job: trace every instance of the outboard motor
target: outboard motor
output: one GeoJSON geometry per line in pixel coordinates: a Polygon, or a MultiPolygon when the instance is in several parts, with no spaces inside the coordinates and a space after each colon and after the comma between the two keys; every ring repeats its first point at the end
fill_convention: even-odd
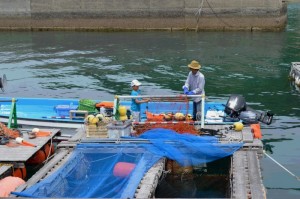
{"type": "Polygon", "coordinates": [[[257,111],[249,107],[247,107],[247,110],[240,113],[239,118],[245,123],[251,124],[261,122],[268,125],[272,123],[273,117],[274,114],[268,111],[267,112],[263,112],[257,111]]]}
{"type": "Polygon", "coordinates": [[[225,113],[231,117],[236,118],[240,115],[241,112],[246,110],[246,103],[244,97],[240,95],[231,95],[227,102],[225,106],[225,113]]]}
{"type": "Polygon", "coordinates": [[[243,123],[249,124],[253,124],[258,123],[258,118],[255,112],[247,110],[248,111],[242,111],[239,116],[239,119],[243,121],[243,123]]]}
{"type": "Polygon", "coordinates": [[[4,93],[5,89],[7,80],[6,78],[6,75],[4,74],[2,79],[0,76],[0,88],[4,93]]]}
{"type": "Polygon", "coordinates": [[[227,115],[232,118],[237,118],[243,121],[243,123],[248,124],[252,124],[260,122],[264,123],[268,125],[272,123],[273,117],[274,114],[270,112],[260,112],[253,109],[247,106],[244,97],[240,95],[231,95],[227,102],[225,106],[225,110],[224,110],[227,115]]]}

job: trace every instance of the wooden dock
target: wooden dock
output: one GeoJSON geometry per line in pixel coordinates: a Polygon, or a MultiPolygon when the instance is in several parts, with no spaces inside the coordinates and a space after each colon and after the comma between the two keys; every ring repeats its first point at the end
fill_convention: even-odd
{"type": "Polygon", "coordinates": [[[13,168],[24,168],[25,166],[25,162],[28,160],[39,150],[55,136],[59,131],[59,129],[39,129],[42,131],[46,132],[50,132],[52,133],[48,136],[42,137],[37,137],[33,139],[29,139],[29,137],[28,133],[23,133],[23,137],[24,141],[26,141],[36,146],[25,146],[21,144],[19,144],[14,140],[10,140],[10,141],[8,145],[0,145],[0,176],[6,176],[6,172],[7,172],[13,168]]]}
{"type": "Polygon", "coordinates": [[[266,198],[266,192],[262,180],[258,155],[256,151],[238,151],[234,153],[232,158],[231,177],[232,175],[231,182],[231,198],[242,199],[262,199],[266,198]]]}
{"type": "MultiPolygon", "coordinates": [[[[231,158],[230,179],[230,191],[231,195],[230,198],[244,199],[259,199],[266,198],[265,188],[262,182],[261,172],[259,159],[262,157],[263,151],[263,145],[260,139],[254,139],[250,127],[246,127],[241,131],[235,131],[224,125],[214,125],[208,126],[207,124],[206,128],[217,129],[221,129],[218,135],[219,141],[221,143],[243,143],[243,147],[238,151],[237,150],[231,158]]],[[[66,141],[63,141],[57,145],[57,154],[42,168],[26,182],[26,184],[20,187],[15,191],[21,191],[33,185],[52,173],[67,161],[74,147],[81,142],[92,142],[96,143],[100,142],[105,143],[113,143],[128,142],[128,139],[112,139],[96,137],[91,137],[86,135],[86,134],[83,128],[77,130],[77,133],[71,138],[66,141]]],[[[153,166],[145,175],[137,189],[135,195],[136,198],[146,198],[155,197],[155,190],[159,182],[161,177],[165,171],[165,161],[163,158],[153,166]]]]}

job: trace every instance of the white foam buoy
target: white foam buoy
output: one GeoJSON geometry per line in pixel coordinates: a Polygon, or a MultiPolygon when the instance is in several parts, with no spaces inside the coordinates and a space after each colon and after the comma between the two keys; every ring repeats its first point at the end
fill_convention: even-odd
{"type": "Polygon", "coordinates": [[[32,132],[36,133],[40,131],[39,128],[34,128],[33,127],[32,132]]]}
{"type": "Polygon", "coordinates": [[[17,143],[21,144],[22,143],[24,139],[20,137],[18,137],[15,139],[17,143]]]}

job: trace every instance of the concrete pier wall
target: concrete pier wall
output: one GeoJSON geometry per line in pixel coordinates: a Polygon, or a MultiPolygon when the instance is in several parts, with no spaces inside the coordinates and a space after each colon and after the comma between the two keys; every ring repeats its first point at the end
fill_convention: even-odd
{"type": "Polygon", "coordinates": [[[98,31],[111,30],[209,30],[280,30],[284,29],[287,21],[287,13],[286,4],[279,0],[174,0],[0,0],[0,29],[5,30],[94,30],[98,31]]]}

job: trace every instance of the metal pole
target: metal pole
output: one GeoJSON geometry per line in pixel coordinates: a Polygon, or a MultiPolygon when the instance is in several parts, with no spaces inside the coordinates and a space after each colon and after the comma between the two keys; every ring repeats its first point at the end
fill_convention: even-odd
{"type": "Polygon", "coordinates": [[[202,96],[201,105],[201,128],[204,128],[204,121],[205,107],[205,95],[204,91],[202,95],[201,98],[202,96]]]}
{"type": "Polygon", "coordinates": [[[115,96],[118,98],[123,99],[127,99],[142,98],[185,98],[185,97],[193,99],[191,98],[200,98],[203,96],[201,95],[145,95],[133,96],[129,96],[131,95],[127,96],[123,95],[124,96],[115,96]]]}
{"type": "Polygon", "coordinates": [[[116,111],[117,108],[117,104],[118,96],[115,96],[114,100],[113,111],[113,120],[116,120],[115,116],[116,114],[117,109],[116,111]]]}
{"type": "Polygon", "coordinates": [[[150,121],[148,122],[133,122],[133,125],[144,124],[174,124],[181,123],[192,124],[196,125],[198,124],[199,126],[200,122],[194,121],[150,121]]]}

